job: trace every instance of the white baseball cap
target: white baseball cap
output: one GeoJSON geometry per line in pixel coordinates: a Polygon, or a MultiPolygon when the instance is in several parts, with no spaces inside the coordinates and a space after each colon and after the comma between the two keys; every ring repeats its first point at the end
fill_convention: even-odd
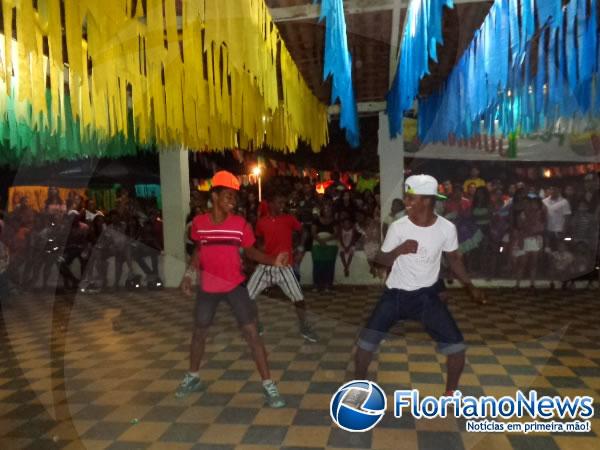
{"type": "Polygon", "coordinates": [[[438,188],[438,182],[433,176],[421,174],[422,175],[412,175],[405,180],[405,192],[409,194],[428,196],[433,196],[439,199],[445,200],[447,197],[439,193],[438,188]]]}

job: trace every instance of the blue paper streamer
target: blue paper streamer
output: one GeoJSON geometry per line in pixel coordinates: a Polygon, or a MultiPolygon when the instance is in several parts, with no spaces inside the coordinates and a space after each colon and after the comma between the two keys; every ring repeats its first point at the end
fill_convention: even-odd
{"type": "Polygon", "coordinates": [[[332,84],[331,104],[335,104],[339,99],[340,105],[340,128],[345,130],[346,139],[351,146],[355,148],[359,146],[360,142],[357,108],[352,81],[352,61],[348,47],[344,12],[342,0],[321,0],[321,10],[320,21],[326,20],[325,33],[325,49],[323,79],[325,80],[331,76],[332,84]]]}
{"type": "Polygon", "coordinates": [[[390,134],[392,138],[402,133],[404,113],[411,109],[418,92],[420,80],[429,73],[429,59],[437,60],[437,45],[442,43],[442,16],[444,7],[454,8],[453,0],[412,0],[407,11],[405,27],[403,31],[400,57],[391,88],[387,95],[387,111],[389,122],[390,134]]]}
{"type": "Polygon", "coordinates": [[[599,72],[600,48],[598,29],[598,0],[573,0],[564,7],[561,0],[496,0],[480,29],[475,34],[473,40],[440,90],[419,103],[419,137],[423,143],[446,141],[452,136],[458,139],[468,139],[483,128],[490,136],[499,133],[505,136],[529,133],[552,126],[561,118],[585,118],[591,115],[600,116],[600,76],[599,72]],[[532,44],[537,35],[540,39],[535,53],[532,44]],[[537,70],[532,72],[534,59],[537,70]]]}

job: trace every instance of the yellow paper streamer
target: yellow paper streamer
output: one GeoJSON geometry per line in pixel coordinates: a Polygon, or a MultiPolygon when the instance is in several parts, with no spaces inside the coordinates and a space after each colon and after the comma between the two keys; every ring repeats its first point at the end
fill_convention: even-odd
{"type": "MultiPolygon", "coordinates": [[[[147,0],[145,11],[140,0],[134,9],[131,0],[64,0],[64,30],[68,59],[63,55],[60,0],[37,0],[35,9],[33,0],[2,0],[4,31],[12,36],[13,17],[16,10],[16,45],[11,38],[3,40],[0,73],[0,88],[9,96],[16,85],[19,100],[24,106],[16,106],[17,118],[34,129],[49,127],[52,134],[66,133],[63,100],[67,80],[73,118],[80,121],[81,138],[106,141],[117,135],[127,136],[132,120],[136,139],[142,145],[154,143],[167,147],[183,144],[191,150],[211,151],[237,147],[252,150],[265,145],[286,152],[295,150],[300,138],[318,152],[327,142],[327,108],[310,91],[287,49],[263,0],[183,0],[183,15],[177,18],[175,0],[147,0]],[[44,92],[50,87],[52,101],[48,108],[44,92]],[[48,41],[48,52],[44,55],[43,40],[48,41]],[[31,105],[32,115],[25,105],[31,105]]],[[[5,113],[7,103],[0,98],[0,112],[5,113]]]]}

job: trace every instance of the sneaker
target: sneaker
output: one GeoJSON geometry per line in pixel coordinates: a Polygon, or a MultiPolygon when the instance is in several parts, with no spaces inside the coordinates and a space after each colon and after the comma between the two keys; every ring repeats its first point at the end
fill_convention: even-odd
{"type": "Polygon", "coordinates": [[[202,387],[202,383],[199,377],[196,377],[187,372],[184,377],[175,394],[176,398],[182,398],[193,392],[200,390],[202,387]]]}
{"type": "Polygon", "coordinates": [[[263,387],[264,392],[268,405],[272,408],[282,408],[286,406],[286,404],[282,397],[281,397],[277,387],[273,381],[265,386],[264,384],[263,387]]]}
{"type": "Polygon", "coordinates": [[[319,339],[317,334],[313,331],[309,324],[305,323],[300,325],[300,333],[304,339],[312,343],[317,343],[319,339]]]}

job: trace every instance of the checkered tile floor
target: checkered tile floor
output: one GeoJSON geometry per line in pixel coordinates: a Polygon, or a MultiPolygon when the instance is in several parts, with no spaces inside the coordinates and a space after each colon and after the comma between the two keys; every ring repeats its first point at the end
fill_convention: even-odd
{"type": "MultiPolygon", "coordinates": [[[[342,288],[332,295],[308,294],[311,317],[322,340],[317,344],[306,344],[298,334],[293,307],[276,294],[259,299],[273,375],[289,405],[284,410],[272,410],[263,406],[259,380],[251,357],[224,305],[219,311],[210,338],[201,377],[208,382],[207,390],[180,401],[172,395],[187,366],[192,303],[175,291],[120,293],[76,297],[37,295],[13,298],[2,306],[0,329],[0,449],[30,448],[35,449],[233,449],[366,448],[389,449],[600,449],[600,409],[596,403],[596,418],[592,422],[592,432],[584,435],[540,434],[517,435],[465,433],[465,423],[454,419],[433,420],[393,419],[389,413],[373,431],[362,434],[348,433],[333,427],[327,411],[331,395],[347,377],[355,335],[381,291],[372,288],[342,288]]],[[[480,307],[458,292],[453,292],[450,305],[469,345],[467,366],[462,379],[462,391],[469,394],[514,395],[515,389],[535,388],[549,395],[590,395],[600,399],[600,296],[596,292],[539,292],[537,296],[513,290],[497,290],[489,292],[490,304],[480,307]]],[[[372,377],[389,393],[398,388],[416,387],[424,394],[440,395],[443,391],[443,358],[435,353],[434,346],[419,324],[408,324],[389,335],[372,367],[372,377]]]]}

